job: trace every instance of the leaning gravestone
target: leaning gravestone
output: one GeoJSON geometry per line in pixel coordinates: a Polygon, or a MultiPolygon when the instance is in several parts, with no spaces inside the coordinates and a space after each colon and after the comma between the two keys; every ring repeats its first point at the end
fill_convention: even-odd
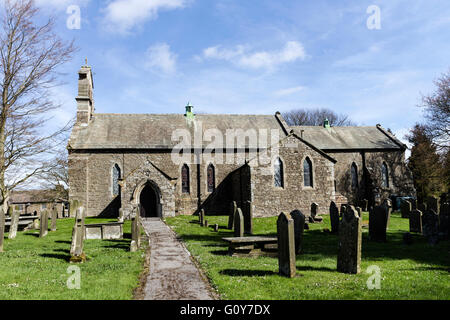
{"type": "Polygon", "coordinates": [[[236,211],[235,215],[234,224],[234,236],[237,237],[243,237],[244,235],[244,220],[243,216],[242,211],[239,207],[236,211]]]}
{"type": "Polygon", "coordinates": [[[439,241],[439,235],[438,237],[439,229],[439,216],[433,209],[429,209],[423,214],[422,219],[423,227],[422,225],[423,234],[427,239],[429,243],[429,244],[434,245],[438,243],[439,241]]]}
{"type": "Polygon", "coordinates": [[[228,223],[228,228],[229,230],[233,230],[234,228],[234,222],[235,216],[237,209],[237,205],[235,201],[232,201],[230,208],[229,218],[228,223]]]}
{"type": "Polygon", "coordinates": [[[439,202],[440,202],[438,198],[434,197],[428,197],[427,200],[427,209],[432,209],[433,211],[439,215],[440,211],[440,206],[439,202]]]}
{"type": "Polygon", "coordinates": [[[380,205],[382,206],[375,206],[369,213],[369,239],[373,241],[382,242],[386,242],[386,235],[387,223],[389,210],[386,206],[380,205]]]}
{"type": "Polygon", "coordinates": [[[41,212],[40,219],[40,232],[39,236],[40,238],[45,237],[48,233],[48,214],[47,210],[43,210],[45,211],[41,212]]]}
{"type": "Polygon", "coordinates": [[[412,210],[412,203],[407,200],[403,200],[401,203],[400,210],[401,208],[401,217],[404,218],[409,218],[409,216],[412,210]]]}
{"type": "Polygon", "coordinates": [[[290,213],[291,217],[294,222],[294,231],[295,249],[295,253],[296,255],[301,253],[302,249],[303,236],[305,223],[305,216],[299,210],[295,210],[290,213]]]}
{"type": "Polygon", "coordinates": [[[362,225],[361,220],[353,206],[349,206],[340,223],[339,232],[339,246],[337,262],[337,268],[338,272],[356,274],[360,273],[361,255],[362,233],[362,225]]]}
{"type": "Polygon", "coordinates": [[[412,210],[409,216],[409,220],[410,230],[411,233],[422,233],[422,212],[419,210],[412,210]]]}
{"type": "Polygon", "coordinates": [[[73,263],[83,263],[86,259],[83,249],[84,245],[85,232],[84,219],[85,219],[84,212],[84,207],[79,207],[76,212],[76,220],[73,232],[71,251],[70,250],[71,255],[70,262],[73,263]]]}
{"type": "Polygon", "coordinates": [[[439,221],[440,231],[443,235],[445,237],[446,237],[450,236],[450,220],[449,222],[450,216],[450,203],[442,203],[440,207],[439,221]]]}
{"type": "Polygon", "coordinates": [[[245,203],[246,207],[244,211],[244,233],[252,235],[253,233],[253,209],[252,202],[250,201],[246,201],[245,203]]]}
{"type": "Polygon", "coordinates": [[[52,209],[51,214],[51,225],[50,229],[52,232],[57,231],[57,218],[58,214],[56,206],[55,205],[52,209]]]}
{"type": "Polygon", "coordinates": [[[338,233],[339,231],[339,212],[338,208],[335,203],[335,202],[332,201],[330,205],[330,216],[332,233],[338,233]]]}
{"type": "Polygon", "coordinates": [[[15,211],[15,212],[12,213],[11,222],[8,238],[11,239],[15,239],[17,235],[17,233],[19,222],[20,212],[15,211]]]}
{"type": "Polygon", "coordinates": [[[295,277],[296,271],[295,249],[294,228],[294,221],[290,219],[282,212],[279,216],[277,222],[278,264],[279,262],[279,273],[284,276],[291,278],[295,277]]]}
{"type": "Polygon", "coordinates": [[[3,208],[3,206],[0,206],[0,253],[3,252],[4,235],[5,231],[5,216],[3,208]]]}

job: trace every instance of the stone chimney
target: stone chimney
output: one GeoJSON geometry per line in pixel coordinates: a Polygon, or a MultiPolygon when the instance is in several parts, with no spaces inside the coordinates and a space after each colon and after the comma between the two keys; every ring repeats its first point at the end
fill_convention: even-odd
{"type": "Polygon", "coordinates": [[[93,92],[94,87],[91,67],[87,65],[87,59],[86,61],[86,65],[82,66],[78,73],[79,74],[78,85],[78,96],[76,97],[77,105],[77,124],[88,125],[94,113],[95,109],[94,105],[93,92]]]}

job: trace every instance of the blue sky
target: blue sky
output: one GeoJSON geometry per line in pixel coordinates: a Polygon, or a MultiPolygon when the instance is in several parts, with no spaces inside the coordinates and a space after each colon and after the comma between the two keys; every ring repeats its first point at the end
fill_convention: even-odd
{"type": "Polygon", "coordinates": [[[421,102],[421,94],[433,92],[433,80],[450,68],[450,1],[424,0],[407,1],[399,0],[341,1],[203,0],[36,0],[44,15],[52,13],[58,17],[58,34],[66,39],[74,38],[80,50],[72,61],[63,67],[65,85],[55,90],[55,98],[64,104],[57,117],[62,120],[72,117],[76,111],[75,101],[78,70],[86,57],[94,72],[96,113],[182,113],[188,100],[195,106],[194,111],[218,113],[272,114],[298,108],[329,108],[348,115],[359,125],[381,124],[402,138],[409,128],[422,119],[422,110],[416,106],[421,102]],[[81,8],[81,30],[71,30],[66,27],[67,7],[74,4],[81,8]],[[380,7],[381,29],[369,29],[366,24],[371,15],[367,10],[372,4],[380,7]]]}

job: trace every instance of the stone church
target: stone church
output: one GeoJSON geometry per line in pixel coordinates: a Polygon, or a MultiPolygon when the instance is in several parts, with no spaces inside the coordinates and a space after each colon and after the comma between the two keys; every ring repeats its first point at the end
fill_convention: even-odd
{"type": "Polygon", "coordinates": [[[308,126],[290,127],[279,113],[271,115],[195,114],[190,104],[178,114],[95,114],[93,73],[89,66],[84,66],[79,70],[77,105],[77,119],[68,143],[69,161],[69,199],[78,200],[85,208],[88,216],[117,217],[121,208],[125,217],[131,216],[140,204],[142,217],[165,217],[194,214],[203,208],[207,215],[228,214],[231,202],[236,201],[241,210],[253,210],[254,217],[272,216],[298,209],[308,216],[312,202],[319,204],[319,213],[327,213],[331,201],[338,203],[356,203],[362,199],[368,199],[370,204],[393,195],[406,196],[415,195],[411,175],[405,164],[406,146],[379,125],[371,127],[331,127],[325,119],[323,126],[308,126]]]}

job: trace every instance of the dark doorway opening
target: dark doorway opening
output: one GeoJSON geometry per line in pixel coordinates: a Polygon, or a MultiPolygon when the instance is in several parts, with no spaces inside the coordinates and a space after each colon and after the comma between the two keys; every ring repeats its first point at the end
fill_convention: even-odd
{"type": "Polygon", "coordinates": [[[161,217],[160,206],[160,199],[158,191],[150,184],[148,182],[142,191],[140,195],[141,213],[141,217],[145,218],[156,217],[161,217]]]}

